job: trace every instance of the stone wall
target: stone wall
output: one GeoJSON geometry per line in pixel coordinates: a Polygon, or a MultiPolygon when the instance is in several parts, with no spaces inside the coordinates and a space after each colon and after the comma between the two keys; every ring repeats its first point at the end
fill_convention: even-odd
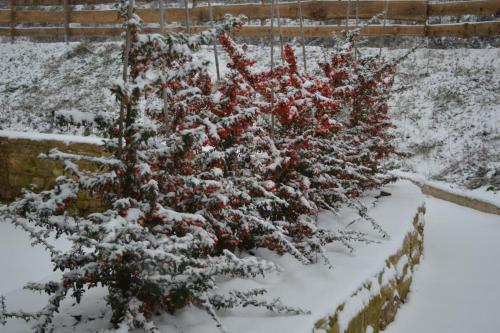
{"type": "MultiPolygon", "coordinates": [[[[60,141],[46,140],[42,140],[38,141],[26,139],[16,139],[0,137],[0,201],[6,202],[11,201],[21,194],[24,188],[31,188],[36,191],[48,189],[54,185],[56,177],[63,174],[63,167],[61,162],[46,158],[40,158],[39,155],[48,153],[51,149],[56,148],[64,152],[73,153],[77,153],[94,156],[99,156],[104,153],[103,147],[96,145],[85,143],[65,143],[60,141]]],[[[82,193],[79,201],[78,208],[85,209],[100,206],[91,200],[89,196],[82,193]]],[[[95,169],[95,166],[83,162],[79,165],[85,169],[95,169]]]]}
{"type": "Polygon", "coordinates": [[[420,261],[423,251],[423,233],[425,208],[421,206],[413,221],[413,230],[407,234],[398,252],[389,257],[386,261],[384,269],[361,286],[351,297],[338,307],[334,314],[317,322],[314,329],[314,333],[364,333],[370,331],[376,333],[383,331],[394,319],[399,308],[405,301],[410,290],[414,271],[420,261]],[[360,303],[364,305],[353,315],[352,310],[357,308],[360,303]]]}
{"type": "Polygon", "coordinates": [[[483,212],[487,213],[492,214],[500,215],[500,207],[491,203],[486,202],[455,193],[452,193],[427,184],[417,184],[420,186],[423,193],[434,197],[440,199],[483,212]]]}

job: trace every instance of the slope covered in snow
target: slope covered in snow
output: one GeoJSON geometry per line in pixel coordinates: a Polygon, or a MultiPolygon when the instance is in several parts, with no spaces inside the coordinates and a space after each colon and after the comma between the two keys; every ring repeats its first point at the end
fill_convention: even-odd
{"type": "MultiPolygon", "coordinates": [[[[442,50],[421,48],[412,54],[398,66],[395,94],[391,101],[391,109],[396,126],[395,133],[399,149],[410,157],[397,162],[404,169],[416,172],[429,178],[457,184],[470,189],[500,190],[500,84],[500,49],[454,49],[442,50]]],[[[0,57],[6,61],[0,62],[0,129],[23,130],[33,130],[44,132],[93,135],[97,132],[91,121],[94,115],[100,112],[117,112],[117,105],[109,93],[110,82],[120,76],[120,48],[118,43],[72,43],[68,46],[61,43],[43,44],[20,42],[13,44],[1,44],[0,57]],[[77,127],[58,124],[58,119],[78,119],[82,125],[77,127]]],[[[307,49],[310,69],[317,70],[315,62],[326,58],[329,49],[311,46],[307,49]]],[[[267,66],[269,61],[269,48],[258,46],[248,46],[249,53],[262,66],[267,66]]],[[[212,48],[204,48],[198,54],[199,59],[213,61],[212,48]]],[[[388,57],[399,57],[408,51],[383,49],[382,54],[388,57]]],[[[225,69],[226,57],[221,51],[221,69],[225,69]]],[[[362,52],[377,54],[379,49],[362,49],[362,52]]],[[[302,52],[298,49],[299,59],[302,52]]]]}
{"type": "Polygon", "coordinates": [[[400,149],[411,157],[403,162],[402,166],[434,180],[439,180],[462,185],[470,189],[482,187],[493,190],[500,190],[500,110],[500,49],[475,49],[429,50],[421,49],[398,66],[397,85],[400,90],[392,100],[391,109],[398,127],[396,131],[400,149]]]}

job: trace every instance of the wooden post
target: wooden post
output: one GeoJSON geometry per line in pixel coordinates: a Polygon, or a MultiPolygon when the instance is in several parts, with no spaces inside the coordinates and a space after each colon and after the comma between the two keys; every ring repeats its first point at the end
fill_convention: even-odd
{"type": "Polygon", "coordinates": [[[280,52],[281,62],[284,63],[284,52],[283,39],[281,25],[281,20],[279,4],[279,0],[275,0],[274,2],[273,0],[273,5],[275,8],[277,17],[278,27],[279,38],[280,46],[280,52]]]}
{"type": "Polygon", "coordinates": [[[385,30],[388,12],[389,6],[389,0],[385,0],[385,5],[384,16],[382,32],[380,36],[380,40],[379,55],[378,54],[379,61],[381,60],[382,52],[382,48],[384,45],[385,38],[384,33],[385,35],[385,30]]]}
{"type": "Polygon", "coordinates": [[[71,0],[63,0],[64,12],[64,40],[67,45],[69,42],[69,36],[70,32],[69,28],[70,14],[70,10],[69,1],[71,0]]]}
{"type": "Polygon", "coordinates": [[[359,0],[356,0],[355,9],[355,27],[358,28],[359,20],[359,0]]]}
{"type": "MultiPolygon", "coordinates": [[[[271,0],[271,20],[270,25],[271,25],[270,29],[271,41],[270,64],[270,66],[271,74],[274,70],[274,28],[275,0],[271,0]]],[[[274,101],[275,97],[274,90],[274,86],[271,85],[271,127],[270,136],[273,137],[274,133],[275,124],[274,107],[274,101]]]]}
{"type": "Polygon", "coordinates": [[[346,13],[346,24],[345,22],[346,29],[346,33],[349,29],[350,12],[351,10],[351,0],[348,0],[348,3],[346,13]]]}
{"type": "MultiPolygon", "coordinates": [[[[264,19],[260,19],[260,26],[265,26],[266,20],[264,19]]],[[[264,40],[265,40],[262,36],[260,39],[260,44],[263,45],[264,45],[264,40]]],[[[260,0],[261,5],[264,6],[265,4],[265,0],[260,0]]]]}
{"type": "Polygon", "coordinates": [[[274,1],[276,0],[271,0],[271,9],[270,28],[271,47],[270,54],[270,63],[271,71],[275,70],[274,69],[274,9],[275,11],[274,5],[274,1]]]}
{"type": "Polygon", "coordinates": [[[187,31],[189,35],[191,34],[191,30],[190,15],[188,0],[184,0],[185,10],[186,14],[186,18],[185,19],[187,31]]]}
{"type": "Polygon", "coordinates": [[[166,34],[165,33],[165,19],[164,15],[165,15],[164,11],[164,7],[163,0],[159,0],[160,19],[160,30],[162,35],[166,34]]]}
{"type": "Polygon", "coordinates": [[[299,16],[300,31],[301,37],[301,44],[302,48],[303,60],[304,72],[307,73],[307,61],[306,54],[305,39],[304,35],[303,18],[302,1],[298,0],[299,16]]]}
{"type": "Polygon", "coordinates": [[[428,25],[429,23],[429,0],[426,0],[426,18],[424,24],[424,35],[426,39],[427,57],[426,71],[426,75],[430,74],[429,73],[430,52],[429,45],[428,25]]]}
{"type": "MultiPolygon", "coordinates": [[[[339,19],[336,19],[337,23],[337,27],[338,26],[340,27],[343,23],[341,18],[337,18],[339,19]]],[[[339,0],[337,1],[341,3],[345,1],[346,0],[339,0]]]]}
{"type": "Polygon", "coordinates": [[[9,27],[10,25],[10,31],[11,43],[13,43],[15,38],[15,33],[16,19],[16,15],[15,10],[16,12],[15,4],[16,6],[15,0],[9,0],[10,18],[9,27]]]}
{"type": "MultiPolygon", "coordinates": [[[[217,44],[217,38],[216,36],[213,40],[213,45],[215,64],[216,68],[217,80],[219,81],[221,79],[220,72],[218,55],[217,44]]],[[[210,24],[212,28],[214,27],[213,12],[211,2],[211,0],[208,0],[209,14],[210,24]]]]}
{"type": "MultiPolygon", "coordinates": [[[[128,72],[129,58],[131,43],[131,31],[129,23],[127,23],[127,27],[125,39],[125,44],[123,64],[122,75],[123,84],[126,85],[128,78],[128,72]]],[[[119,121],[118,150],[118,155],[122,158],[123,145],[125,109],[125,105],[123,99],[120,106],[119,121]]],[[[134,4],[134,0],[129,0],[127,15],[127,20],[130,20],[133,14],[134,4]]]]}
{"type": "MultiPolygon", "coordinates": [[[[358,29],[359,23],[359,0],[356,0],[355,7],[355,29],[358,29]]],[[[354,49],[354,56],[357,60],[358,50],[356,44],[356,36],[353,36],[353,40],[352,41],[354,49]]]]}
{"type": "MultiPolygon", "coordinates": [[[[265,25],[265,21],[267,20],[264,19],[260,19],[260,25],[263,26],[265,25]]],[[[261,5],[264,6],[265,4],[265,0],[261,0],[261,5]]]]}
{"type": "MultiPolygon", "coordinates": [[[[168,110],[168,105],[167,88],[164,86],[162,90],[163,104],[163,112],[165,128],[165,135],[168,136],[169,134],[170,122],[170,118],[168,110]]],[[[160,27],[161,33],[164,37],[165,33],[165,8],[168,4],[167,0],[159,0],[160,14],[160,27]]],[[[165,86],[166,82],[165,79],[164,78],[162,82],[165,86]]]]}

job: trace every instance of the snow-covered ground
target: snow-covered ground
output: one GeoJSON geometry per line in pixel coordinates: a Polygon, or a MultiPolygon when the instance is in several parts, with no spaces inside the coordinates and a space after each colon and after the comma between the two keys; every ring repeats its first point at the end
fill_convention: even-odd
{"type": "Polygon", "coordinates": [[[424,257],[414,277],[408,302],[400,309],[394,322],[387,328],[386,333],[468,333],[472,332],[491,333],[499,332],[500,318],[498,311],[500,307],[500,291],[498,283],[500,278],[500,216],[482,213],[437,199],[426,198],[426,217],[424,257]]]}
{"type": "MultiPolygon", "coordinates": [[[[469,189],[500,190],[500,83],[500,49],[454,49],[442,50],[421,48],[411,55],[399,65],[396,84],[397,91],[391,101],[391,109],[396,126],[395,133],[399,149],[410,156],[399,163],[402,168],[413,171],[432,179],[454,183],[469,189]]],[[[0,129],[71,134],[96,134],[92,126],[70,127],[58,125],[53,116],[75,114],[83,121],[91,119],[97,112],[116,112],[117,106],[109,91],[111,81],[120,76],[120,43],[50,43],[46,44],[23,42],[1,45],[0,50],[0,129]]],[[[259,66],[269,66],[269,47],[249,46],[249,52],[258,62],[259,66]]],[[[312,46],[307,49],[310,68],[315,69],[315,60],[322,61],[329,49],[312,46]]],[[[201,49],[197,55],[199,59],[213,61],[211,48],[201,49]]],[[[393,50],[383,49],[382,55],[392,58],[405,54],[407,50],[393,50]]],[[[226,60],[221,51],[221,67],[224,71],[226,60]]],[[[362,52],[378,53],[378,49],[362,49],[362,52]]]]}
{"type": "Polygon", "coordinates": [[[397,88],[403,89],[392,98],[391,110],[398,128],[396,130],[400,150],[409,154],[410,158],[403,161],[402,166],[434,180],[439,180],[462,185],[470,189],[483,188],[491,190],[500,190],[500,49],[489,49],[420,50],[398,66],[397,88]]]}
{"type": "MultiPolygon", "coordinates": [[[[356,249],[352,254],[342,245],[336,244],[329,246],[326,254],[333,265],[333,270],[321,263],[305,266],[287,255],[280,257],[267,251],[259,251],[259,256],[277,263],[283,268],[283,272],[271,274],[264,278],[248,279],[234,279],[220,283],[222,293],[232,289],[266,288],[269,292],[266,297],[270,300],[280,296],[285,304],[311,310],[311,315],[287,316],[273,314],[261,309],[244,308],[219,313],[222,321],[232,333],[243,333],[260,332],[267,333],[278,332],[301,333],[310,332],[317,320],[332,314],[340,304],[347,300],[364,282],[371,281],[373,291],[378,280],[378,274],[386,268],[386,259],[399,250],[407,233],[413,229],[412,222],[417,210],[423,204],[423,197],[418,188],[407,181],[400,181],[384,188],[391,196],[380,198],[373,207],[373,194],[363,199],[367,205],[372,206],[368,212],[390,235],[391,239],[384,239],[366,222],[358,221],[351,227],[355,230],[366,232],[368,237],[378,242],[369,244],[361,243],[352,244],[356,249]]],[[[2,270],[0,277],[0,294],[6,295],[8,308],[14,310],[22,308],[28,311],[36,310],[43,306],[46,298],[21,289],[26,280],[40,281],[52,278],[49,258],[40,247],[31,247],[27,238],[22,231],[14,229],[12,225],[0,223],[0,266],[2,270]]],[[[72,302],[64,301],[62,315],[56,316],[57,332],[95,332],[100,328],[109,327],[109,311],[105,312],[104,290],[96,289],[83,298],[82,304],[73,306],[72,302]],[[84,327],[76,330],[74,326],[77,320],[82,321],[84,327]]],[[[194,308],[189,308],[178,312],[175,316],[165,316],[159,319],[162,332],[185,333],[221,333],[205,311],[194,308]]],[[[320,216],[320,225],[329,228],[344,228],[352,221],[356,219],[356,212],[346,208],[340,212],[340,216],[333,216],[329,213],[325,213],[320,216]]],[[[0,333],[26,333],[30,327],[19,321],[11,321],[5,326],[0,326],[0,333]]],[[[362,302],[357,302],[345,316],[355,316],[362,306],[362,302]]],[[[390,275],[397,272],[393,269],[384,274],[384,279],[390,279],[390,275]]],[[[59,245],[64,247],[69,245],[63,241],[59,245]]],[[[344,318],[347,322],[351,318],[344,318]]]]}

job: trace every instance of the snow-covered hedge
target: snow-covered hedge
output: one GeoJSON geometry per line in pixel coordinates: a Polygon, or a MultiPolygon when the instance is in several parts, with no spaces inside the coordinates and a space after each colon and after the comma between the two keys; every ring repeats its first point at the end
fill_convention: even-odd
{"type": "Polygon", "coordinates": [[[105,144],[112,157],[89,157],[52,150],[47,157],[64,161],[66,175],[59,177],[53,189],[39,193],[29,192],[0,212],[4,218],[23,229],[50,253],[55,269],[63,272],[60,281],[27,284],[27,288],[51,295],[47,306],[35,313],[8,312],[2,301],[0,321],[13,317],[34,322],[33,331],[44,332],[50,329],[53,318],[61,303],[68,295],[80,302],[87,289],[102,286],[108,289],[107,301],[113,312],[111,321],[120,332],[142,327],[146,332],[159,332],[151,319],[158,312],[174,312],[189,305],[204,308],[222,329],[216,310],[249,305],[263,307],[279,313],[306,314],[305,310],[284,306],[279,299],[269,302],[259,299],[265,290],[234,290],[222,295],[215,292],[219,278],[253,277],[278,269],[277,265],[252,255],[255,249],[264,248],[280,254],[288,254],[304,264],[313,263],[319,258],[329,265],[323,249],[326,244],[340,242],[349,248],[352,241],[371,242],[363,234],[345,229],[336,231],[318,226],[317,217],[320,208],[335,210],[342,204],[352,205],[384,237],[389,236],[366,212],[366,208],[356,199],[363,191],[382,185],[390,179],[384,175],[383,160],[394,150],[387,130],[391,125],[387,115],[387,98],[392,82],[393,66],[376,57],[361,57],[352,46],[353,34],[339,42],[330,59],[321,65],[323,71],[315,75],[298,72],[293,48],[284,49],[286,63],[269,71],[254,74],[250,68],[253,63],[230,39],[227,32],[242,25],[238,19],[229,18],[224,25],[194,36],[142,34],[140,18],[130,13],[122,1],[119,12],[127,19],[127,39],[124,49],[124,79],[115,83],[112,90],[121,106],[119,119],[99,116],[94,119],[112,137],[105,144]],[[190,51],[219,38],[230,57],[230,72],[214,85],[205,64],[195,61],[190,51]],[[109,203],[108,211],[73,217],[66,211],[82,189],[109,203]],[[67,251],[59,251],[48,241],[52,231],[58,236],[65,235],[74,245],[67,251]],[[81,171],[75,160],[102,164],[101,172],[81,171]]]}

